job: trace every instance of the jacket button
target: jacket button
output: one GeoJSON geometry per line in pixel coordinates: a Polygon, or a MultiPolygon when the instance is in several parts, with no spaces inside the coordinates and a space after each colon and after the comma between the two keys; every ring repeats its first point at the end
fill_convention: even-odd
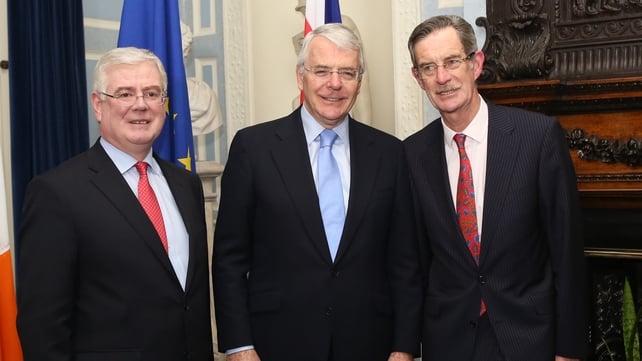
{"type": "Polygon", "coordinates": [[[325,314],[325,316],[329,316],[328,317],[332,316],[333,311],[333,307],[332,306],[328,306],[326,309],[325,314]]]}
{"type": "Polygon", "coordinates": [[[487,282],[486,277],[482,275],[480,275],[478,279],[479,279],[479,283],[482,285],[485,285],[487,282]]]}
{"type": "Polygon", "coordinates": [[[331,274],[333,278],[338,278],[340,274],[340,272],[336,270],[333,270],[331,274]]]}

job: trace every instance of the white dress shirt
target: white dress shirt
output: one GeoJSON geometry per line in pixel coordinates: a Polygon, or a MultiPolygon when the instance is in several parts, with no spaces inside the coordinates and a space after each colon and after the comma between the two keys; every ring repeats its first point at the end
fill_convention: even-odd
{"type": "Polygon", "coordinates": [[[477,217],[479,239],[482,240],[483,209],[487,162],[488,110],[487,104],[481,99],[480,107],[478,112],[468,126],[461,132],[456,132],[449,128],[442,120],[442,124],[444,131],[444,140],[445,152],[448,169],[448,173],[453,202],[456,210],[456,201],[457,183],[459,176],[459,172],[460,160],[457,145],[453,138],[457,134],[461,133],[466,135],[465,148],[470,161],[473,175],[473,181],[475,192],[475,201],[477,217]]]}
{"type": "MultiPolygon", "coordinates": [[[[166,231],[168,243],[168,255],[177,277],[184,291],[185,289],[189,256],[189,236],[175,200],[167,182],[158,164],[152,155],[151,149],[143,161],[148,162],[148,179],[159,203],[166,231]]],[[[103,138],[100,138],[100,142],[109,157],[116,166],[130,187],[135,196],[138,197],[138,188],[139,174],[135,167],[137,160],[114,146],[103,138]]]]}
{"type": "MultiPolygon", "coordinates": [[[[332,130],[337,133],[338,137],[333,144],[332,149],[332,153],[337,163],[341,178],[343,192],[344,208],[347,213],[351,180],[350,165],[350,150],[349,137],[348,116],[346,115],[345,119],[334,128],[332,130]]],[[[313,118],[303,105],[301,108],[301,116],[303,124],[313,175],[318,192],[318,170],[317,163],[320,146],[320,134],[325,128],[313,118]]]]}

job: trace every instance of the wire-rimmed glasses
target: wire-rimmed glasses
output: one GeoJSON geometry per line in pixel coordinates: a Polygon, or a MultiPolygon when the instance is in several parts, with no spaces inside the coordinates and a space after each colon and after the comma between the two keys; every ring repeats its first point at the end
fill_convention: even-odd
{"type": "Polygon", "coordinates": [[[449,71],[455,70],[459,68],[463,63],[469,61],[473,57],[476,52],[472,52],[465,57],[459,58],[451,58],[446,60],[441,64],[432,63],[424,64],[415,69],[415,72],[422,78],[426,77],[430,77],[436,74],[437,70],[440,66],[449,71]]]}
{"type": "Polygon", "coordinates": [[[330,77],[333,73],[337,73],[341,81],[348,82],[354,81],[361,78],[362,72],[358,69],[344,69],[332,70],[331,68],[323,67],[310,67],[310,68],[303,66],[305,70],[311,73],[316,77],[320,79],[326,79],[330,77]]]}
{"type": "Polygon", "coordinates": [[[131,105],[135,104],[138,98],[142,97],[146,104],[163,104],[167,96],[166,92],[153,89],[155,90],[147,90],[143,91],[142,95],[136,95],[128,91],[120,91],[114,94],[110,94],[105,92],[99,92],[99,94],[115,99],[120,102],[126,105],[131,105]]]}

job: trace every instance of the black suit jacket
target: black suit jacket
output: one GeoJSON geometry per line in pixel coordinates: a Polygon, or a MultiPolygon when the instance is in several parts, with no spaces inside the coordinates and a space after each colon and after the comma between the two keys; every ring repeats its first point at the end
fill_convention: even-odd
{"type": "Polygon", "coordinates": [[[159,164],[173,194],[189,234],[189,263],[185,292],[181,287],[167,255],[153,226],[134,194],[100,144],[96,143],[91,149],[49,172],[34,178],[28,187],[19,239],[19,257],[17,277],[18,329],[26,361],[158,360],[213,360],[210,322],[207,247],[202,188],[198,176],[157,158],[159,164]]]}
{"type": "Polygon", "coordinates": [[[234,138],[222,180],[222,191],[214,242],[213,268],[214,296],[220,349],[225,350],[245,345],[254,345],[262,361],[328,361],[330,351],[335,361],[360,360],[369,361],[386,360],[391,350],[418,353],[420,306],[420,283],[407,175],[401,161],[401,143],[396,138],[350,119],[351,188],[345,226],[335,263],[331,259],[324,231],[300,113],[298,109],[287,117],[243,129],[234,138]]]}
{"type": "Polygon", "coordinates": [[[507,360],[534,361],[553,360],[554,354],[579,357],[585,354],[587,337],[585,273],[579,206],[575,175],[563,131],[555,120],[543,115],[489,104],[488,152],[480,263],[477,267],[459,230],[447,174],[442,125],[438,119],[404,141],[419,228],[425,281],[423,348],[424,360],[457,361],[471,360],[480,299],[486,302],[490,321],[507,360]]]}

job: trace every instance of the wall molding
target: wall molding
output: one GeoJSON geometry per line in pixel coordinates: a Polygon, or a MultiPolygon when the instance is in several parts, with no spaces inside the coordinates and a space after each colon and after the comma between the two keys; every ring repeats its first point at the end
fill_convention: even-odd
{"type": "Polygon", "coordinates": [[[393,53],[394,88],[395,134],[398,138],[403,139],[421,129],[424,125],[424,113],[421,88],[416,83],[410,72],[412,67],[407,47],[407,39],[414,28],[421,18],[421,0],[399,0],[392,1],[393,53]]]}
{"type": "Polygon", "coordinates": [[[84,17],[83,23],[85,27],[90,27],[94,28],[112,30],[119,31],[120,25],[120,21],[113,21],[94,18],[84,17]]]}
{"type": "Polygon", "coordinates": [[[250,90],[251,83],[249,73],[251,66],[248,50],[250,41],[248,18],[248,0],[223,0],[223,11],[225,15],[223,23],[225,64],[226,113],[227,127],[227,140],[229,144],[238,130],[251,124],[253,117],[251,104],[253,103],[250,90]]]}

